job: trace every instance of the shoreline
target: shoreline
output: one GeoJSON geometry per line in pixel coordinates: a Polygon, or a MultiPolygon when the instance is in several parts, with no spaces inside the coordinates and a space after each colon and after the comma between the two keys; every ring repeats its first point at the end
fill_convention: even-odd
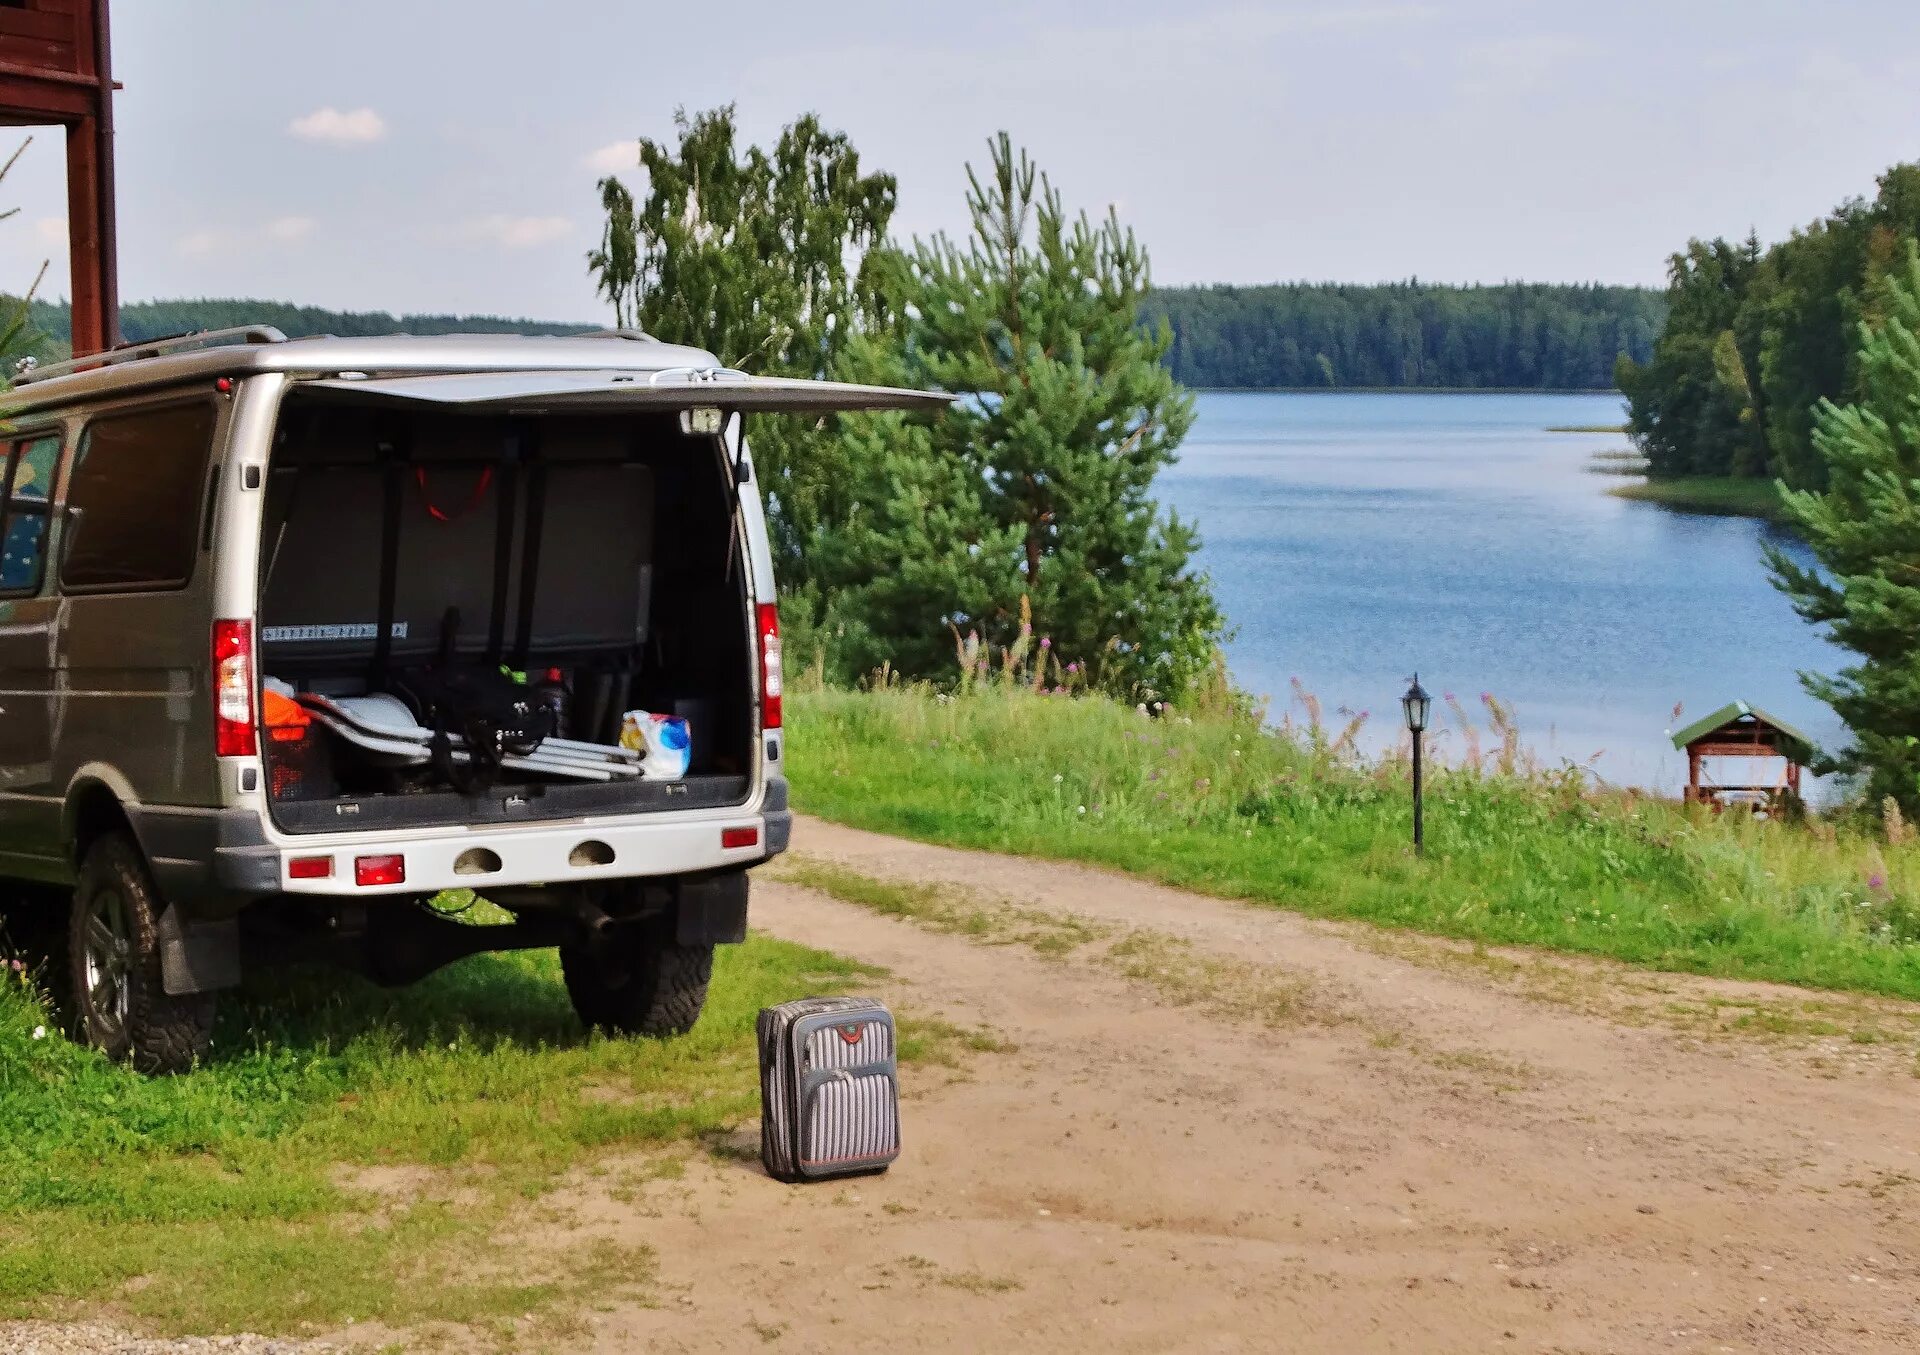
{"type": "Polygon", "coordinates": [[[1747,517],[1782,527],[1791,526],[1773,481],[1740,477],[1680,477],[1669,479],[1650,479],[1611,487],[1605,492],[1620,499],[1651,503],[1672,511],[1701,515],[1747,517]]]}
{"type": "Polygon", "coordinates": [[[1450,395],[1580,395],[1587,396],[1622,395],[1616,388],[1470,387],[1448,386],[1323,386],[1301,387],[1276,386],[1254,387],[1235,386],[1221,387],[1188,385],[1184,389],[1195,394],[1279,394],[1302,395],[1387,394],[1450,395]]]}

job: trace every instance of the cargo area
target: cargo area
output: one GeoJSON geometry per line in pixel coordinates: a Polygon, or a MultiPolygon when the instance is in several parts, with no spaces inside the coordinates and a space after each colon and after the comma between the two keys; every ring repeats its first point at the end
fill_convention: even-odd
{"type": "Polygon", "coordinates": [[[473,412],[363,401],[337,389],[288,396],[266,472],[257,615],[261,715],[270,811],[278,826],[293,832],[519,820],[740,804],[748,797],[754,764],[756,636],[732,465],[719,435],[691,431],[677,410],[613,414],[473,412]]]}

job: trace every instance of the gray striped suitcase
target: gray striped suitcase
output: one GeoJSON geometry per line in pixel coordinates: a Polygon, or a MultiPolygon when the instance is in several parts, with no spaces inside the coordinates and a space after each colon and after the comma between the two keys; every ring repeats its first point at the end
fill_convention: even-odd
{"type": "Polygon", "coordinates": [[[804,998],[760,1011],[757,1023],[762,1095],[762,1160],[770,1176],[789,1182],[884,1171],[900,1152],[895,1026],[884,1004],[864,997],[804,998]]]}

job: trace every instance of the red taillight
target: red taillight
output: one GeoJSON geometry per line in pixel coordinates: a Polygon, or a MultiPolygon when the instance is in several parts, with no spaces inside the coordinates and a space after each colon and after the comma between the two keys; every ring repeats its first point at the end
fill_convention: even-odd
{"type": "Polygon", "coordinates": [[[755,826],[726,828],[722,829],[721,842],[723,849],[734,849],[758,846],[759,840],[759,829],[755,826]]]}
{"type": "Polygon", "coordinates": [[[307,857],[292,858],[288,863],[288,875],[290,879],[322,879],[331,877],[333,870],[333,859],[329,856],[311,856],[307,857]]]}
{"type": "Polygon", "coordinates": [[[762,697],[762,725],[764,729],[777,729],[782,725],[782,659],[777,606],[771,602],[757,605],[757,624],[761,665],[762,697]]]}
{"type": "Polygon", "coordinates": [[[254,688],[251,621],[246,620],[215,620],[212,629],[212,657],[216,755],[222,757],[253,756],[257,750],[254,716],[254,688]]]}
{"type": "Polygon", "coordinates": [[[403,855],[384,855],[363,856],[355,858],[355,881],[358,886],[379,886],[401,884],[405,882],[405,864],[403,855]]]}

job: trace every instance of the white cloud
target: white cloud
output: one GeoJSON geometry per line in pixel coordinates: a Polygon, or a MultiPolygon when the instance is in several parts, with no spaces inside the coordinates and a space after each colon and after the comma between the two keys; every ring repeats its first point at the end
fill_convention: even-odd
{"type": "Polygon", "coordinates": [[[344,112],[330,105],[293,120],[288,127],[289,134],[304,140],[340,146],[367,144],[383,139],[386,134],[386,124],[379,114],[367,107],[344,112]]]}
{"type": "Polygon", "coordinates": [[[310,217],[295,215],[278,217],[267,223],[263,231],[269,239],[282,243],[297,243],[306,239],[314,232],[317,223],[310,217]]]}
{"type": "Polygon", "coordinates": [[[528,249],[552,243],[566,237],[572,230],[572,223],[568,218],[556,216],[538,216],[518,217],[499,214],[493,214],[472,219],[458,226],[453,233],[456,238],[464,241],[490,244],[507,249],[528,249]]]}
{"type": "Polygon", "coordinates": [[[191,231],[181,237],[176,244],[180,253],[189,257],[205,257],[225,249],[232,243],[233,235],[225,230],[209,228],[191,231]]]}
{"type": "Polygon", "coordinates": [[[203,258],[218,255],[248,255],[261,253],[265,247],[297,244],[309,238],[319,226],[313,218],[299,215],[285,215],[256,224],[207,227],[189,231],[176,241],[176,252],[191,258],[203,258]]]}
{"type": "Polygon", "coordinates": [[[604,145],[584,156],[582,162],[584,166],[602,175],[612,175],[623,171],[637,169],[639,161],[637,141],[630,139],[604,145]]]}

